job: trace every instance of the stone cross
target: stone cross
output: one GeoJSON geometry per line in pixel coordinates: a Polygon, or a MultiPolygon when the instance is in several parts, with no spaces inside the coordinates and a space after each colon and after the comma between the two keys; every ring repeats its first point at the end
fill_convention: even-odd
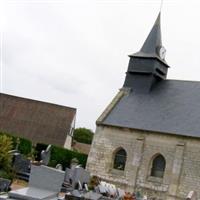
{"type": "Polygon", "coordinates": [[[41,154],[41,163],[44,165],[48,165],[49,161],[50,161],[51,151],[51,145],[48,145],[47,149],[42,151],[41,154]]]}

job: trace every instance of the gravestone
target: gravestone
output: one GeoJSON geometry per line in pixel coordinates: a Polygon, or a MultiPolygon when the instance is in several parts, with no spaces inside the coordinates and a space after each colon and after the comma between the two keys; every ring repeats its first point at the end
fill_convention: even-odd
{"type": "Polygon", "coordinates": [[[75,167],[79,166],[79,160],[78,162],[77,158],[74,158],[71,160],[70,169],[74,169],[75,167]]]}
{"type": "Polygon", "coordinates": [[[81,167],[76,167],[73,169],[66,168],[65,174],[65,178],[64,181],[70,183],[72,187],[72,188],[77,189],[76,186],[81,184],[82,188],[84,185],[85,184],[89,183],[90,179],[90,173],[83,168],[81,167]]]}
{"type": "Polygon", "coordinates": [[[76,167],[78,166],[71,168],[73,169],[66,168],[64,181],[62,191],[65,192],[72,191],[73,189],[77,189],[82,190],[84,188],[85,190],[89,189],[85,185],[89,183],[90,179],[90,173],[83,168],[81,167],[76,167]]]}
{"type": "Polygon", "coordinates": [[[197,197],[197,193],[194,191],[190,191],[188,195],[187,196],[186,200],[197,200],[198,198],[197,197]]]}
{"type": "Polygon", "coordinates": [[[27,180],[29,180],[30,172],[31,161],[28,159],[24,158],[24,157],[22,154],[18,153],[14,153],[13,156],[13,160],[12,165],[14,169],[16,172],[17,177],[23,180],[29,181],[27,180]]]}
{"type": "Polygon", "coordinates": [[[0,179],[0,193],[3,192],[8,192],[9,188],[10,190],[11,180],[6,179],[2,178],[0,178],[0,179]]]}
{"type": "Polygon", "coordinates": [[[52,199],[57,197],[64,179],[64,173],[63,171],[48,167],[43,165],[39,166],[36,166],[32,165],[31,168],[31,172],[28,187],[12,191],[9,192],[9,198],[17,199],[34,200],[41,200],[52,199]]]}
{"type": "Polygon", "coordinates": [[[50,161],[51,151],[52,146],[50,145],[49,144],[46,150],[42,150],[41,155],[41,163],[44,165],[48,165],[49,161],[50,161]]]}
{"type": "Polygon", "coordinates": [[[59,170],[63,170],[63,168],[62,164],[57,164],[55,168],[59,170]]]}

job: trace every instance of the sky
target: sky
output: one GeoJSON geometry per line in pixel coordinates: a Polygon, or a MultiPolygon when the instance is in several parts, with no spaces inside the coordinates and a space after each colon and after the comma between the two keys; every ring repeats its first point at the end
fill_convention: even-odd
{"type": "MultiPolygon", "coordinates": [[[[128,55],[139,50],[151,29],[160,10],[161,0],[0,0],[0,60],[0,92],[9,94],[57,104],[77,108],[76,127],[85,127],[95,130],[95,122],[123,85],[129,59],[128,55]]],[[[200,28],[199,24],[200,14],[200,0],[164,0],[161,13],[162,41],[167,51],[166,60],[170,67],[168,74],[168,79],[179,79],[200,81],[200,28]]]]}

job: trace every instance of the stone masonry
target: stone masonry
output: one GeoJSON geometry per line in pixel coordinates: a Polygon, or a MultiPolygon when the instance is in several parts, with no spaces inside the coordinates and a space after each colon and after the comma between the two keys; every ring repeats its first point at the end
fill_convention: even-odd
{"type": "Polygon", "coordinates": [[[200,140],[193,138],[168,134],[148,132],[130,129],[112,127],[99,125],[96,130],[96,132],[88,159],[87,168],[93,175],[97,175],[103,179],[113,183],[122,188],[128,191],[139,191],[145,194],[149,197],[156,197],[156,199],[185,199],[190,190],[196,190],[200,199],[200,140]],[[166,166],[164,176],[163,178],[154,177],[150,176],[150,172],[152,160],[157,154],[163,155],[166,161],[166,166]],[[121,147],[126,150],[127,154],[126,166],[124,171],[113,169],[113,158],[116,151],[121,147]]]}

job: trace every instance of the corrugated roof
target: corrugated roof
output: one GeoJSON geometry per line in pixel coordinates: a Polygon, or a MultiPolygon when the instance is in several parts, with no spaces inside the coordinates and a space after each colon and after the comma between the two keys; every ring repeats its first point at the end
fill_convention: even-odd
{"type": "Polygon", "coordinates": [[[109,125],[150,131],[160,132],[185,136],[200,137],[200,82],[191,81],[169,80],[165,80],[156,85],[156,87],[150,92],[145,94],[141,94],[132,92],[122,97],[119,101],[103,120],[102,119],[101,124],[105,125],[109,125]]]}
{"type": "Polygon", "coordinates": [[[76,109],[72,108],[44,102],[18,97],[0,93],[0,131],[11,133],[17,136],[23,137],[31,140],[36,143],[38,142],[42,143],[53,144],[63,146],[65,142],[67,134],[69,134],[71,127],[72,122],[76,114],[76,109]]]}

